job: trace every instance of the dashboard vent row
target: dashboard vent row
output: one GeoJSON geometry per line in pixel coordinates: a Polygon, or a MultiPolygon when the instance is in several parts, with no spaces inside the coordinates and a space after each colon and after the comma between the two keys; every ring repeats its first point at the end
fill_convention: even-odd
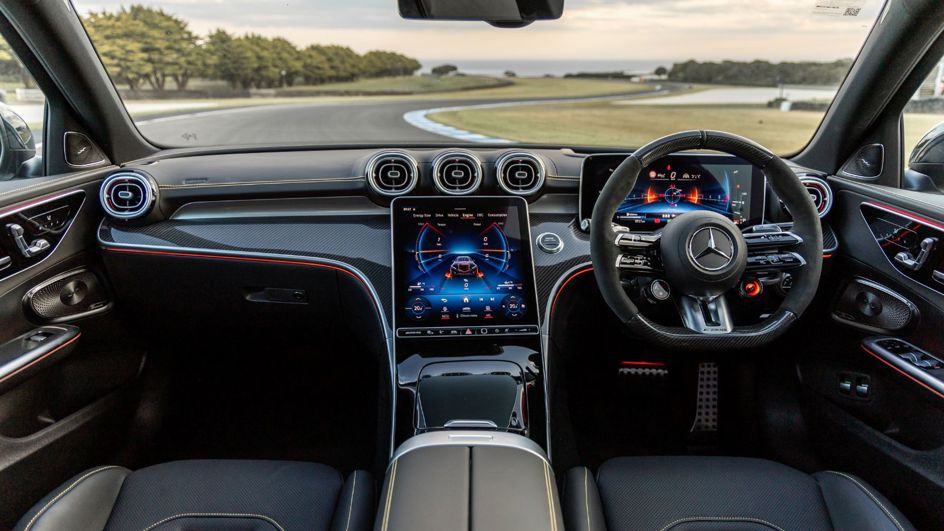
{"type": "Polygon", "coordinates": [[[498,183],[504,191],[511,194],[525,196],[533,194],[539,191],[544,183],[546,172],[543,161],[533,154],[520,152],[512,152],[504,155],[496,162],[498,183]]]}
{"type": "Polygon", "coordinates": [[[155,190],[149,179],[142,174],[135,172],[118,172],[106,178],[101,187],[100,199],[102,207],[108,215],[114,218],[125,220],[138,218],[148,213],[155,202],[156,196],[155,190]]]}
{"type": "Polygon", "coordinates": [[[379,153],[370,159],[367,165],[366,175],[368,183],[373,190],[379,194],[391,197],[408,193],[414,189],[418,181],[419,170],[416,161],[410,156],[404,153],[388,151],[379,153]]]}
{"type": "Polygon", "coordinates": [[[461,195],[471,193],[479,187],[482,181],[482,163],[473,153],[455,151],[441,154],[433,162],[433,172],[435,185],[438,190],[448,195],[461,195]]]}
{"type": "Polygon", "coordinates": [[[828,214],[832,206],[833,200],[833,195],[830,187],[826,181],[822,178],[810,175],[800,175],[800,182],[806,187],[815,206],[821,218],[828,214]]]}

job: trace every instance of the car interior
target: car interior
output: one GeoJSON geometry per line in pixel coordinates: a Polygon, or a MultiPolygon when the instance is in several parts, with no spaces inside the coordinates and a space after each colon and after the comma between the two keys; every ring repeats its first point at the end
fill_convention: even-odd
{"type": "MultiPolygon", "coordinates": [[[[783,157],[749,137],[680,123],[675,133],[626,146],[442,141],[274,142],[174,146],[153,142],[138,128],[72,1],[0,1],[0,33],[46,98],[39,133],[14,114],[1,113],[0,168],[12,175],[0,185],[0,530],[585,530],[944,530],[944,127],[930,130],[910,154],[905,151],[903,110],[944,56],[944,4],[938,0],[887,0],[814,134],[802,150],[783,157]]],[[[424,27],[458,19],[503,33],[554,27],[571,5],[555,0],[472,2],[402,0],[380,3],[389,16],[424,27]]]]}

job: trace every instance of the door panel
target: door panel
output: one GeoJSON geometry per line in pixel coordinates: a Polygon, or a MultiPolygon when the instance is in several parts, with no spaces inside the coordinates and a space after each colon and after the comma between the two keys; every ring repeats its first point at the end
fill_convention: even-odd
{"type": "Polygon", "coordinates": [[[110,296],[93,235],[102,216],[96,198],[104,170],[56,180],[52,178],[35,179],[39,184],[28,187],[26,181],[4,183],[0,194],[0,301],[0,495],[0,529],[11,527],[30,506],[65,479],[87,467],[104,463],[112,464],[136,407],[139,375],[143,367],[144,351],[132,342],[111,311],[110,296]]]}
{"type": "Polygon", "coordinates": [[[836,200],[831,219],[841,241],[837,283],[824,289],[834,290],[830,322],[822,325],[830,340],[813,342],[800,358],[799,369],[804,391],[806,416],[812,421],[818,451],[829,467],[860,474],[893,500],[919,528],[944,529],[944,516],[937,503],[944,495],[944,397],[903,369],[904,359],[885,360],[862,342],[865,338],[898,337],[938,358],[944,355],[944,336],[940,333],[944,315],[944,284],[936,285],[932,275],[944,257],[944,232],[938,242],[937,229],[944,226],[944,201],[934,196],[831,178],[836,200]],[[921,256],[923,241],[927,252],[921,256]]]}

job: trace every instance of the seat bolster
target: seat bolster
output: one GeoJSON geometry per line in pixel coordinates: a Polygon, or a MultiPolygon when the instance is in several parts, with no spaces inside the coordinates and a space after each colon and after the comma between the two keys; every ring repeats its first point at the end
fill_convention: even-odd
{"type": "Polygon", "coordinates": [[[128,469],[115,466],[106,466],[92,469],[79,474],[39,501],[20,521],[15,528],[16,531],[100,531],[104,529],[126,478],[132,473],[128,469]]]}
{"type": "Polygon", "coordinates": [[[852,530],[861,531],[913,531],[915,527],[886,498],[862,480],[848,473],[831,471],[823,471],[813,475],[821,488],[833,526],[838,531],[852,530]]]}
{"type": "Polygon", "coordinates": [[[565,521],[565,528],[569,531],[606,531],[605,520],[600,496],[595,478],[586,467],[576,467],[569,470],[565,477],[563,492],[563,509],[565,521]]]}
{"type": "Polygon", "coordinates": [[[346,480],[341,490],[335,510],[331,530],[336,531],[369,531],[373,525],[375,492],[373,478],[367,471],[355,471],[346,480]]]}

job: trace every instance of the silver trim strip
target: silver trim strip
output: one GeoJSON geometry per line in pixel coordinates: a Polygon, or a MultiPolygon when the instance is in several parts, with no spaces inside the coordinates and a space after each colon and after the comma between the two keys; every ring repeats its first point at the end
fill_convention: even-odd
{"type": "Polygon", "coordinates": [[[319,197],[202,201],[197,201],[184,204],[170,216],[170,220],[204,220],[282,217],[319,217],[384,216],[388,215],[388,209],[372,202],[364,196],[337,196],[335,197],[319,197]]]}
{"type": "Polygon", "coordinates": [[[393,454],[390,466],[406,454],[423,448],[450,446],[472,446],[501,447],[512,448],[527,452],[539,458],[546,463],[551,463],[542,448],[534,441],[521,435],[505,432],[463,431],[455,430],[445,430],[425,433],[412,437],[399,446],[393,454]]]}
{"type": "Polygon", "coordinates": [[[397,389],[396,382],[396,367],[393,348],[393,340],[392,331],[387,321],[382,302],[375,288],[366,275],[357,268],[346,263],[326,258],[272,253],[264,253],[168,246],[129,244],[106,242],[101,239],[101,228],[105,221],[103,218],[96,233],[96,239],[103,248],[133,249],[152,250],[185,253],[207,253],[225,256],[255,258],[268,258],[285,259],[316,264],[328,265],[341,268],[356,276],[368,289],[369,294],[373,301],[381,322],[387,352],[390,375],[391,397],[391,418],[390,453],[392,454],[395,442],[396,404],[397,389]]]}

